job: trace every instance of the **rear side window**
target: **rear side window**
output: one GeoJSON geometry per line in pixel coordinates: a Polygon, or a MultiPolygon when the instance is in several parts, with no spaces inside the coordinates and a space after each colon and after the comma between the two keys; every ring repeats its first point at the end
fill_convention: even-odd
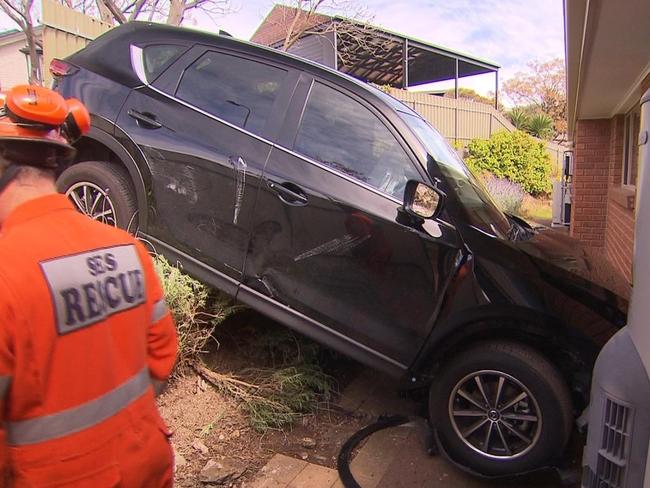
{"type": "Polygon", "coordinates": [[[169,66],[174,59],[187,49],[186,47],[177,45],[170,45],[160,44],[158,45],[151,45],[144,48],[143,53],[144,65],[146,78],[150,83],[161,74],[167,66],[169,66]]]}
{"type": "Polygon", "coordinates": [[[180,82],[176,95],[180,99],[235,125],[257,133],[263,129],[287,74],[285,70],[235,56],[214,52],[207,52],[185,70],[180,82]]]}
{"type": "Polygon", "coordinates": [[[368,184],[398,199],[402,199],[406,184],[409,179],[420,180],[420,176],[405,151],[391,132],[375,114],[356,100],[340,92],[317,82],[311,91],[295,143],[296,150],[330,167],[368,184]]]}

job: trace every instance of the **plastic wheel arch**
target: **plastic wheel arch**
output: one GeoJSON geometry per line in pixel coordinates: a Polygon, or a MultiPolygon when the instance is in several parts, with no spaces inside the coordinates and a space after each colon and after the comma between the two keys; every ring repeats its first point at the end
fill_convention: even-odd
{"type": "MultiPolygon", "coordinates": [[[[116,138],[96,126],[92,126],[88,134],[81,139],[77,144],[79,152],[76,162],[83,160],[78,157],[81,156],[93,159],[99,159],[93,153],[94,149],[90,147],[85,147],[97,144],[113,155],[116,160],[116,164],[120,164],[128,171],[135,194],[138,210],[140,228],[146,231],[148,214],[147,207],[147,187],[150,187],[151,179],[148,173],[146,161],[143,154],[137,149],[138,162],[116,138]]],[[[129,139],[136,149],[137,145],[129,139]]]]}

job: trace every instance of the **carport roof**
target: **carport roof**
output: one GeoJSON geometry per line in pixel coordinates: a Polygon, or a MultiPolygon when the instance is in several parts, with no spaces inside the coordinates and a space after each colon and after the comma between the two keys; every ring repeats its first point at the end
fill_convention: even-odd
{"type": "MultiPolygon", "coordinates": [[[[336,29],[337,35],[336,50],[345,49],[345,61],[336,67],[341,71],[368,82],[404,87],[448,80],[487,73],[496,73],[500,67],[496,63],[430,43],[376,26],[361,23],[339,16],[331,16],[318,13],[299,19],[300,25],[296,30],[304,29],[315,33],[324,31],[333,25],[344,23],[360,26],[351,34],[348,29],[336,29]],[[379,55],[378,49],[372,49],[368,46],[381,46],[379,55]]],[[[299,9],[282,5],[275,5],[252,37],[250,41],[279,48],[286,35],[288,19],[292,21],[299,9]]]]}

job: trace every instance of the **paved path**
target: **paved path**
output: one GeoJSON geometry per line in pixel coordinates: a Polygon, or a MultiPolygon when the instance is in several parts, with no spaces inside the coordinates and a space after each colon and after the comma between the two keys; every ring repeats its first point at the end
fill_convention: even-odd
{"type": "MultiPolygon", "coordinates": [[[[351,470],[358,483],[364,488],[498,488],[504,486],[503,482],[489,482],[472,477],[449,464],[440,456],[430,457],[426,452],[425,441],[427,426],[425,420],[421,420],[377,432],[369,437],[355,455],[351,464],[351,470]]],[[[364,370],[344,391],[339,403],[343,409],[368,416],[370,424],[380,414],[399,414],[412,416],[417,413],[418,405],[397,395],[395,382],[370,370],[364,370]]],[[[250,486],[254,488],[344,488],[336,470],[277,454],[260,471],[250,486]]],[[[533,483],[529,480],[520,484],[508,484],[514,488],[519,486],[553,488],[561,486],[555,480],[538,478],[533,483]]]]}

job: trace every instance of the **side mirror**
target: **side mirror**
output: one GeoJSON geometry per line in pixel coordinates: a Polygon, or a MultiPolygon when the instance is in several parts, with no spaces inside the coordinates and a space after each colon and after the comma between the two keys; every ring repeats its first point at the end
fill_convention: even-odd
{"type": "Polygon", "coordinates": [[[430,219],[436,217],[442,209],[444,204],[445,196],[439,189],[431,187],[421,182],[410,180],[407,183],[404,198],[404,208],[406,212],[417,217],[425,219],[430,219]]]}

